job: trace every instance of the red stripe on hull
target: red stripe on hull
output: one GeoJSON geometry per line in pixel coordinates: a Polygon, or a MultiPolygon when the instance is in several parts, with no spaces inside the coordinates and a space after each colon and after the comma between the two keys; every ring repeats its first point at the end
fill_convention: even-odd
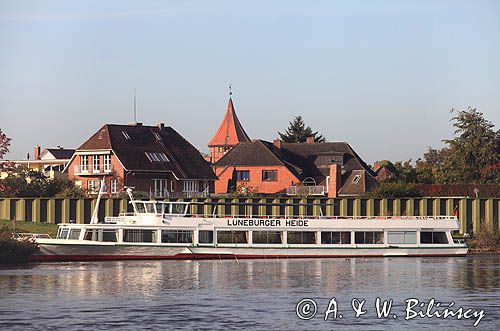
{"type": "Polygon", "coordinates": [[[108,261],[131,260],[203,260],[226,259],[282,259],[305,258],[348,258],[381,257],[387,257],[391,258],[400,257],[464,257],[468,254],[444,254],[418,254],[404,255],[384,256],[383,254],[361,255],[262,255],[214,254],[179,254],[167,256],[152,256],[130,255],[51,255],[36,255],[32,256],[31,261],[36,262],[66,262],[89,261],[108,261]]]}

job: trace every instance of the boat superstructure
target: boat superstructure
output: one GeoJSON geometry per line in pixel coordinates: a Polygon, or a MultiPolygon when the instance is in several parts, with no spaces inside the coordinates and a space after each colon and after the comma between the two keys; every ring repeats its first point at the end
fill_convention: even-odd
{"type": "Polygon", "coordinates": [[[128,190],[133,212],[105,218],[102,222],[97,221],[96,211],[89,224],[60,224],[56,239],[37,239],[40,249],[40,255],[35,256],[35,260],[108,260],[131,259],[193,259],[260,258],[326,257],[376,256],[464,256],[468,249],[464,242],[453,239],[452,232],[460,229],[457,217],[447,216],[339,217],[306,217],[284,216],[247,217],[210,215],[209,217],[189,214],[189,202],[143,201],[134,199],[130,190],[128,190]]]}

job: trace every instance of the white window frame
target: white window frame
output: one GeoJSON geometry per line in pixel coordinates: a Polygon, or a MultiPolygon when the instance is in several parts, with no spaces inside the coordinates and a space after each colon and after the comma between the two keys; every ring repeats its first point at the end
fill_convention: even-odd
{"type": "Polygon", "coordinates": [[[111,179],[110,185],[110,189],[112,194],[116,194],[118,191],[118,180],[116,178],[112,178],[114,179],[111,179]]]}
{"type": "Polygon", "coordinates": [[[168,180],[166,179],[152,179],[154,183],[154,195],[155,197],[160,198],[167,197],[168,195],[168,180]]]}
{"type": "Polygon", "coordinates": [[[187,180],[183,181],[183,192],[189,193],[198,192],[199,192],[199,182],[196,180],[187,180]]]}
{"type": "Polygon", "coordinates": [[[92,158],[92,172],[95,173],[100,173],[101,169],[100,168],[100,155],[93,155],[92,158]]]}
{"type": "Polygon", "coordinates": [[[87,181],[87,186],[90,193],[97,193],[98,191],[96,185],[96,181],[93,179],[89,179],[88,183],[87,181]]]}
{"type": "Polygon", "coordinates": [[[88,155],[81,155],[80,158],[80,169],[82,173],[84,173],[88,172],[88,155]]]}
{"type": "Polygon", "coordinates": [[[111,156],[110,154],[106,154],[103,156],[104,170],[106,172],[111,172],[111,156]]]}

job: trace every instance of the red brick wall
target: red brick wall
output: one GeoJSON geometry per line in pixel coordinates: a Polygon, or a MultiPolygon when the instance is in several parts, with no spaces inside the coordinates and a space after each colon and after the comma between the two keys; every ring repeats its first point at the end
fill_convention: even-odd
{"type": "MultiPolygon", "coordinates": [[[[179,193],[183,191],[183,182],[176,180],[172,173],[138,173],[128,172],[124,170],[121,164],[116,156],[112,154],[111,159],[112,171],[110,174],[106,174],[106,185],[109,193],[111,188],[111,179],[116,178],[118,181],[118,194],[124,190],[124,186],[130,186],[135,187],[135,191],[154,192],[154,184],[153,179],[167,179],[168,192],[171,192],[172,184],[173,182],[173,191],[179,193]]],[[[70,163],[67,171],[69,180],[81,182],[81,187],[86,190],[88,189],[88,181],[93,180],[102,179],[103,175],[92,175],[93,155],[89,155],[88,158],[89,174],[81,175],[75,175],[75,166],[80,166],[80,155],[75,155],[74,159],[70,163]]],[[[210,192],[214,192],[214,183],[209,181],[210,192]]],[[[199,185],[200,190],[203,188],[204,182],[200,180],[199,185]]],[[[100,155],[100,164],[103,165],[103,155],[100,155]]]]}
{"type": "MultiPolygon", "coordinates": [[[[93,180],[102,180],[103,175],[93,175],[92,172],[93,161],[94,155],[88,155],[88,159],[89,175],[75,175],[75,166],[80,166],[81,162],[81,155],[75,155],[75,156],[68,166],[68,179],[74,181],[78,181],[81,183],[81,187],[86,190],[88,189],[88,181],[93,180]]],[[[106,183],[107,191],[110,192],[111,188],[111,179],[118,179],[118,185],[117,189],[118,193],[116,195],[123,191],[124,183],[124,170],[121,164],[114,154],[111,154],[111,161],[112,171],[108,174],[105,175],[106,179],[106,183]]],[[[100,159],[100,164],[102,168],[104,164],[103,155],[99,155],[100,159]]]]}
{"type": "Polygon", "coordinates": [[[234,171],[237,170],[248,170],[250,174],[250,181],[237,181],[236,186],[244,185],[256,189],[258,193],[264,193],[271,194],[285,191],[288,186],[301,182],[284,166],[269,166],[265,167],[259,166],[250,166],[246,167],[240,166],[242,167],[215,167],[214,172],[219,178],[215,183],[215,193],[221,194],[224,193],[228,193],[228,183],[232,180],[234,171]],[[277,181],[262,181],[262,170],[277,170],[277,181]]]}

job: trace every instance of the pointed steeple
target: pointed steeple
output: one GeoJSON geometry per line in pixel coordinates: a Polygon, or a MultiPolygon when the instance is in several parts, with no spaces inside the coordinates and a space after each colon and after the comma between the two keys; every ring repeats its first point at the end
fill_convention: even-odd
{"type": "Polygon", "coordinates": [[[224,154],[239,143],[242,142],[249,142],[250,138],[249,137],[243,128],[235,112],[232,97],[231,87],[230,90],[230,95],[225,115],[216,133],[208,144],[211,154],[211,161],[214,163],[218,161],[224,154]]]}
{"type": "Polygon", "coordinates": [[[225,115],[217,131],[211,140],[208,145],[209,147],[224,146],[231,147],[236,145],[240,142],[247,142],[251,140],[243,128],[235,112],[233,102],[230,96],[228,103],[225,115]]]}

